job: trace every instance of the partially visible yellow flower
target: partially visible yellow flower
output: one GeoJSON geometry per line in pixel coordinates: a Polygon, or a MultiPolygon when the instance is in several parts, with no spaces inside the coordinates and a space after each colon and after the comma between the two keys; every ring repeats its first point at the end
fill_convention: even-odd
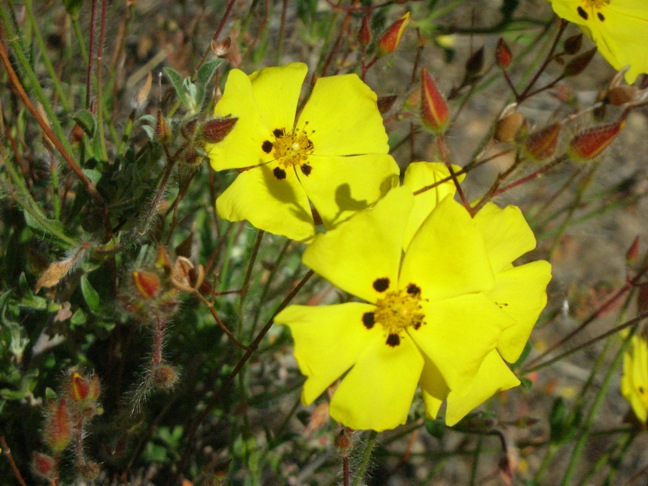
{"type": "Polygon", "coordinates": [[[447,398],[446,421],[451,426],[494,393],[520,383],[504,361],[513,362],[519,358],[533,326],[546,301],[546,286],[550,278],[550,265],[542,260],[515,267],[511,263],[536,245],[533,235],[518,208],[487,205],[473,218],[453,197],[454,187],[450,181],[418,197],[411,192],[438,180],[447,170],[439,164],[412,164],[406,174],[405,186],[394,189],[372,208],[356,214],[351,220],[318,237],[304,253],[303,262],[338,287],[365,301],[327,306],[289,306],[276,317],[276,323],[289,325],[295,342],[295,355],[301,371],[307,376],[302,395],[303,402],[308,405],[338,379],[343,377],[330,402],[330,416],[352,429],[386,430],[405,423],[416,388],[421,387],[428,416],[435,418],[443,401],[447,398]]]}
{"type": "Polygon", "coordinates": [[[234,128],[223,141],[205,146],[214,170],[242,169],[234,182],[216,201],[218,216],[231,221],[247,220],[260,229],[302,241],[310,240],[315,233],[314,207],[327,230],[374,203],[397,183],[398,167],[388,152],[387,136],[377,105],[377,95],[354,74],[326,77],[318,79],[300,115],[295,118],[302,84],[308,67],[300,62],[280,67],[265,68],[249,76],[236,68],[229,73],[223,96],[215,108],[215,117],[233,116],[239,119],[234,128]]]}
{"type": "Polygon", "coordinates": [[[550,0],[554,11],[559,16],[578,25],[596,44],[600,53],[617,70],[629,65],[629,69],[625,75],[626,81],[631,84],[640,73],[648,73],[648,49],[646,49],[646,40],[648,36],[648,2],[644,0],[550,0]]]}
{"type": "Polygon", "coordinates": [[[623,396],[629,401],[636,416],[641,422],[646,423],[648,418],[648,341],[644,338],[638,335],[633,335],[629,347],[624,354],[623,369],[623,375],[621,383],[621,391],[623,396]]]}

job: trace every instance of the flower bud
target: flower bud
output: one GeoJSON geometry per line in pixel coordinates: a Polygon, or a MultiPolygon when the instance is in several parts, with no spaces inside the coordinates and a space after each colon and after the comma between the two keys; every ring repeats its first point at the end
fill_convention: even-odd
{"type": "Polygon", "coordinates": [[[443,133],[448,125],[449,119],[449,110],[445,100],[437,88],[432,78],[424,67],[422,71],[421,111],[421,121],[426,128],[434,133],[443,133]]]}
{"type": "Polygon", "coordinates": [[[408,12],[386,29],[378,40],[377,45],[377,54],[380,56],[391,54],[398,48],[405,30],[409,22],[410,13],[408,12]]]}
{"type": "Polygon", "coordinates": [[[45,479],[55,479],[56,473],[55,460],[51,456],[37,452],[34,452],[32,458],[32,470],[39,476],[45,479]]]}
{"type": "Polygon", "coordinates": [[[563,46],[566,53],[570,55],[573,55],[580,51],[582,44],[583,35],[584,34],[581,33],[568,37],[564,42],[563,46]]]}
{"type": "Polygon", "coordinates": [[[211,42],[211,48],[216,57],[224,58],[228,55],[230,50],[231,44],[231,37],[229,37],[218,43],[214,38],[211,42]]]}
{"type": "Polygon", "coordinates": [[[153,273],[143,270],[133,271],[132,276],[133,282],[137,290],[141,296],[146,299],[153,299],[157,294],[160,287],[160,282],[157,276],[153,273]]]}
{"type": "Polygon", "coordinates": [[[528,157],[534,160],[539,161],[551,157],[555,151],[561,128],[560,124],[556,123],[532,133],[527,136],[524,142],[524,149],[528,157]]]}
{"type": "Polygon", "coordinates": [[[597,47],[595,47],[587,51],[586,51],[572,59],[564,68],[562,76],[564,77],[575,76],[581,73],[589,64],[593,58],[597,51],[597,47]]]}
{"type": "Polygon", "coordinates": [[[169,390],[173,388],[179,379],[179,375],[175,368],[169,365],[165,364],[160,364],[155,366],[152,370],[152,378],[154,386],[159,389],[165,390],[169,390]]]}
{"type": "Polygon", "coordinates": [[[639,236],[637,236],[626,253],[626,263],[629,265],[634,265],[638,261],[639,251],[639,236]]]}
{"type": "Polygon", "coordinates": [[[497,65],[501,68],[507,68],[511,64],[512,60],[512,53],[508,45],[502,37],[498,41],[495,52],[495,57],[497,65]]]}
{"type": "Polygon", "coordinates": [[[161,141],[168,141],[171,137],[171,131],[161,111],[162,110],[158,110],[157,115],[155,131],[155,136],[161,141]]]}
{"type": "Polygon", "coordinates": [[[224,118],[218,118],[207,121],[202,127],[201,132],[201,138],[207,142],[212,143],[217,143],[223,140],[227,134],[229,134],[234,127],[238,119],[235,117],[226,117],[224,118]]]}
{"type": "Polygon", "coordinates": [[[578,161],[585,161],[593,159],[602,153],[615,139],[625,125],[625,120],[619,122],[589,129],[582,132],[574,137],[569,144],[568,153],[571,158],[578,161]]]}
{"type": "Polygon", "coordinates": [[[93,481],[99,476],[100,470],[99,464],[93,461],[85,461],[77,466],[78,472],[81,478],[87,481],[93,481]]]}
{"type": "Polygon", "coordinates": [[[75,372],[71,377],[72,389],[72,397],[74,401],[83,401],[87,399],[90,393],[90,382],[79,374],[75,372]]]}
{"type": "Polygon", "coordinates": [[[494,139],[499,142],[509,142],[513,141],[524,124],[524,117],[519,111],[512,111],[512,112],[504,116],[497,121],[494,132],[494,139]]]}
{"type": "Polygon", "coordinates": [[[636,86],[617,86],[610,89],[605,99],[610,104],[614,106],[620,106],[635,100],[639,90],[636,86]]]}
{"type": "Polygon", "coordinates": [[[65,399],[61,398],[58,402],[50,404],[43,439],[53,452],[62,452],[70,443],[72,436],[72,428],[71,419],[68,406],[65,399]]]}
{"type": "Polygon", "coordinates": [[[346,427],[342,427],[340,431],[336,435],[334,440],[334,444],[337,449],[341,457],[346,457],[350,454],[352,450],[353,438],[353,431],[346,427]]]}
{"type": "Polygon", "coordinates": [[[371,43],[372,37],[371,29],[369,24],[370,16],[370,11],[366,11],[368,12],[363,16],[361,23],[360,29],[358,35],[358,41],[361,46],[365,48],[371,43]]]}

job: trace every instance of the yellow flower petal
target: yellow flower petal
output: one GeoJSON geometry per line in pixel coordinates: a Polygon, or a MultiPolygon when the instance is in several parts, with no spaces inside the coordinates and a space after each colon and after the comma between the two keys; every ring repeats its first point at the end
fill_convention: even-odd
{"type": "Polygon", "coordinates": [[[454,425],[469,413],[498,392],[520,385],[520,381],[510,370],[496,351],[491,351],[484,360],[474,380],[467,386],[453,390],[448,394],[445,421],[448,426],[454,425]]]}
{"type": "Polygon", "coordinates": [[[488,252],[492,267],[495,272],[500,271],[519,257],[535,248],[536,241],[534,236],[519,208],[514,206],[508,206],[502,209],[491,203],[487,203],[473,218],[482,235],[488,252]]]}
{"type": "Polygon", "coordinates": [[[411,339],[401,338],[400,345],[393,347],[386,346],[383,339],[375,340],[344,378],[333,396],[330,406],[330,413],[333,418],[348,427],[358,430],[369,430],[381,431],[394,428],[406,421],[423,365],[423,359],[411,339]]]}
{"type": "Polygon", "coordinates": [[[239,117],[232,131],[220,142],[215,144],[206,144],[205,149],[209,157],[212,168],[218,171],[226,169],[251,167],[272,160],[271,156],[263,152],[261,148],[264,141],[272,137],[272,128],[266,124],[260,111],[257,101],[254,96],[251,82],[248,76],[236,68],[229,73],[223,96],[215,106],[215,117],[239,117]]]}
{"type": "Polygon", "coordinates": [[[296,128],[314,132],[309,137],[314,145],[314,154],[330,156],[336,155],[385,154],[389,151],[386,134],[381,115],[377,107],[377,95],[354,74],[348,74],[321,78],[317,80],[312,93],[299,118],[296,128]]]}
{"type": "Polygon", "coordinates": [[[623,360],[623,374],[621,382],[621,392],[624,398],[629,401],[636,416],[641,422],[646,423],[648,419],[648,342],[642,337],[638,335],[633,335],[629,346],[624,353],[623,360]]]}
{"type": "MultiPolygon", "coordinates": [[[[457,190],[451,179],[446,182],[441,184],[433,188],[415,195],[415,203],[408,222],[404,245],[406,250],[414,235],[423,222],[435,208],[439,202],[449,195],[453,196],[457,190]]],[[[409,188],[413,193],[438,182],[451,176],[444,163],[438,162],[413,162],[408,165],[404,176],[403,185],[409,188]]],[[[459,181],[465,179],[465,173],[457,177],[459,181]]],[[[455,171],[462,170],[457,166],[453,166],[455,171]]]]}
{"type": "Polygon", "coordinates": [[[396,289],[398,270],[402,249],[402,240],[406,219],[402,215],[407,214],[413,203],[413,195],[406,188],[397,188],[391,191],[372,208],[357,214],[349,221],[324,234],[318,235],[306,250],[302,258],[303,263],[340,288],[370,302],[375,303],[380,294],[373,287],[376,279],[389,279],[389,290],[396,289]]]}
{"type": "Polygon", "coordinates": [[[284,235],[294,240],[307,241],[315,235],[313,218],[308,200],[293,170],[285,171],[286,179],[279,180],[274,176],[270,164],[241,172],[235,180],[221,196],[216,200],[216,210],[219,217],[231,221],[238,221],[247,220],[257,228],[279,235],[284,235]]]}
{"type": "Polygon", "coordinates": [[[362,317],[365,312],[371,312],[376,308],[372,305],[361,303],[347,303],[345,304],[318,307],[293,305],[286,308],[276,316],[275,323],[289,325],[295,344],[295,356],[301,371],[307,378],[302,395],[303,402],[308,406],[337,379],[356,363],[359,357],[375,340],[383,342],[381,330],[375,325],[370,331],[363,325],[362,317]]]}
{"type": "Polygon", "coordinates": [[[483,294],[475,293],[435,302],[422,304],[425,315],[425,323],[416,330],[410,327],[407,331],[424,355],[432,361],[451,390],[458,389],[473,379],[486,355],[495,348],[502,331],[515,323],[483,294]]]}
{"type": "Polygon", "coordinates": [[[629,65],[630,67],[625,76],[627,82],[632,83],[640,73],[648,73],[648,51],[645,45],[648,34],[648,3],[641,0],[614,0],[607,2],[590,2],[579,0],[552,0],[552,6],[557,15],[580,26],[583,30],[596,44],[600,53],[617,70],[629,65]]]}
{"type": "Polygon", "coordinates": [[[427,417],[432,419],[436,418],[441,407],[450,390],[442,376],[438,368],[430,358],[423,352],[424,361],[424,365],[421,376],[420,383],[421,391],[424,401],[427,417]]]}
{"type": "Polygon", "coordinates": [[[306,193],[321,217],[326,228],[330,229],[358,212],[372,205],[398,183],[399,168],[393,158],[386,154],[373,154],[346,157],[342,156],[311,156],[312,170],[309,175],[298,174],[306,193]]]}
{"type": "Polygon", "coordinates": [[[423,223],[411,242],[403,261],[400,280],[401,288],[414,281],[422,290],[422,298],[434,301],[456,296],[490,289],[494,283],[494,278],[489,261],[489,257],[481,235],[467,211],[449,196],[440,202],[432,213],[423,223]]]}
{"type": "Polygon", "coordinates": [[[267,127],[271,130],[282,128],[289,132],[294,128],[297,108],[302,85],[308,69],[305,63],[292,63],[284,66],[264,68],[250,75],[253,93],[257,103],[259,111],[267,127]]]}
{"type": "Polygon", "coordinates": [[[496,275],[495,287],[486,294],[492,301],[499,305],[503,312],[509,316],[515,321],[515,325],[504,330],[498,344],[498,349],[501,355],[506,361],[513,363],[517,361],[521,354],[538,317],[545,306],[547,301],[546,288],[551,278],[551,265],[545,261],[536,261],[521,266],[513,267],[496,275]]]}

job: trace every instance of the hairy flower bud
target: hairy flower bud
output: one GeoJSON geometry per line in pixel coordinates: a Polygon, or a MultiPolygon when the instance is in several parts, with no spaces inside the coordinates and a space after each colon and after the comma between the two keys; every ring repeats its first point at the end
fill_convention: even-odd
{"type": "Polygon", "coordinates": [[[32,470],[39,476],[43,478],[52,480],[56,478],[56,473],[55,460],[51,456],[37,452],[34,452],[32,458],[32,470]]]}
{"type": "Polygon", "coordinates": [[[72,436],[72,424],[69,409],[66,399],[62,398],[50,404],[47,419],[43,436],[44,441],[50,448],[53,452],[62,452],[70,443],[72,436]]]}
{"type": "Polygon", "coordinates": [[[165,390],[169,390],[173,388],[177,382],[179,378],[179,374],[175,368],[167,364],[159,364],[152,369],[152,378],[154,386],[159,389],[165,390]]]}
{"type": "Polygon", "coordinates": [[[227,134],[229,134],[239,119],[235,117],[227,117],[223,118],[218,118],[210,120],[203,124],[201,130],[201,138],[207,142],[212,143],[217,143],[223,140],[227,134]]]}
{"type": "Polygon", "coordinates": [[[449,119],[449,110],[446,102],[436,86],[432,78],[424,67],[422,71],[421,112],[421,121],[425,127],[434,133],[443,133],[448,125],[449,119]]]}
{"type": "Polygon", "coordinates": [[[132,277],[135,287],[143,299],[153,299],[157,294],[160,287],[160,282],[158,277],[153,273],[143,270],[137,270],[132,272],[132,277]]]}
{"type": "Polygon", "coordinates": [[[371,43],[372,37],[371,29],[369,24],[370,16],[370,11],[366,11],[368,12],[363,16],[361,23],[360,29],[358,35],[358,41],[363,48],[365,48],[371,43]]]}
{"type": "Polygon", "coordinates": [[[561,128],[560,124],[556,123],[529,134],[524,142],[524,148],[528,157],[534,160],[539,161],[551,157],[555,151],[561,128]]]}
{"type": "Polygon", "coordinates": [[[495,52],[495,57],[497,65],[501,68],[507,68],[511,64],[512,60],[512,53],[508,45],[502,37],[498,41],[495,52]]]}
{"type": "Polygon", "coordinates": [[[595,158],[599,155],[610,145],[625,126],[625,120],[620,121],[620,122],[588,129],[580,133],[573,138],[569,144],[568,153],[571,158],[578,161],[586,161],[595,158]]]}
{"type": "Polygon", "coordinates": [[[410,13],[408,12],[386,29],[378,40],[377,45],[377,52],[379,56],[381,56],[394,53],[400,43],[405,30],[409,22],[410,13]]]}

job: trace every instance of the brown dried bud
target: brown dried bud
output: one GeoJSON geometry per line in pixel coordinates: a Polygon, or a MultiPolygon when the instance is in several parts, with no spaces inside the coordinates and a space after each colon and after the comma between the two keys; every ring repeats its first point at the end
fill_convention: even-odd
{"type": "Polygon", "coordinates": [[[494,139],[498,142],[510,142],[514,140],[525,122],[524,117],[519,111],[513,111],[498,120],[495,127],[494,134],[494,139]]]}
{"type": "Polygon", "coordinates": [[[398,48],[405,30],[409,22],[410,13],[408,12],[386,29],[382,34],[377,43],[377,54],[380,56],[391,54],[398,48]]]}
{"type": "Polygon", "coordinates": [[[227,117],[225,118],[219,118],[208,121],[201,127],[201,138],[207,142],[212,143],[217,143],[223,140],[227,134],[229,134],[239,119],[235,117],[227,117]]]}
{"type": "Polygon", "coordinates": [[[72,424],[69,409],[66,399],[62,398],[56,402],[50,403],[43,438],[45,442],[53,452],[62,452],[70,443],[72,436],[72,424]]]}
{"type": "Polygon", "coordinates": [[[214,38],[211,42],[211,48],[216,57],[224,58],[229,54],[232,40],[231,41],[231,36],[218,43],[214,38]]]}
{"type": "Polygon", "coordinates": [[[508,45],[502,37],[498,41],[496,48],[495,53],[496,64],[501,68],[507,68],[511,64],[512,60],[512,53],[508,45]]]}
{"type": "Polygon", "coordinates": [[[573,55],[580,51],[582,44],[583,35],[584,34],[580,33],[569,37],[564,41],[563,47],[565,52],[570,55],[573,55]]]}
{"type": "Polygon", "coordinates": [[[484,64],[484,50],[483,46],[476,51],[472,54],[466,63],[466,79],[468,80],[473,79],[478,76],[482,69],[484,64]]]}
{"type": "Polygon", "coordinates": [[[425,68],[422,68],[422,75],[421,106],[420,110],[421,120],[426,128],[434,133],[443,133],[447,127],[449,120],[449,111],[447,103],[439,91],[434,81],[425,68]]]}
{"type": "Polygon", "coordinates": [[[141,296],[146,299],[153,299],[157,294],[160,287],[160,282],[158,277],[154,273],[142,270],[132,272],[132,277],[134,285],[141,296]]]}
{"type": "Polygon", "coordinates": [[[377,104],[378,109],[381,114],[384,114],[390,110],[393,106],[398,97],[397,95],[390,95],[378,97],[377,104]]]}
{"type": "Polygon", "coordinates": [[[596,53],[597,48],[595,47],[577,56],[570,61],[564,68],[562,76],[564,77],[575,76],[581,73],[589,64],[593,58],[596,53]]]}
{"type": "Polygon", "coordinates": [[[335,446],[338,450],[339,454],[343,457],[347,456],[351,453],[353,438],[353,431],[347,427],[343,427],[336,435],[334,441],[335,446]]]}
{"type": "Polygon", "coordinates": [[[78,470],[80,477],[86,481],[94,481],[98,477],[100,472],[100,468],[99,464],[93,461],[85,461],[78,465],[78,470]]]}
{"type": "Polygon", "coordinates": [[[575,136],[569,144],[568,151],[569,156],[574,160],[581,161],[586,161],[595,158],[599,155],[610,145],[625,126],[625,120],[620,121],[620,122],[588,129],[575,136]]]}
{"type": "Polygon", "coordinates": [[[157,112],[157,117],[155,131],[155,136],[161,141],[168,141],[171,137],[171,131],[160,109],[157,112]]]}
{"type": "Polygon", "coordinates": [[[370,18],[370,12],[369,9],[362,19],[360,29],[358,35],[358,41],[361,46],[365,49],[371,42],[372,38],[372,34],[371,29],[369,24],[370,18]]]}
{"type": "Polygon", "coordinates": [[[639,90],[636,86],[617,86],[610,89],[606,97],[606,101],[610,104],[614,106],[620,106],[635,100],[636,97],[639,90]]]}
{"type": "Polygon", "coordinates": [[[528,157],[534,160],[539,161],[551,157],[555,151],[559,135],[561,129],[561,125],[557,123],[532,133],[528,135],[524,143],[524,148],[528,157]]]}

